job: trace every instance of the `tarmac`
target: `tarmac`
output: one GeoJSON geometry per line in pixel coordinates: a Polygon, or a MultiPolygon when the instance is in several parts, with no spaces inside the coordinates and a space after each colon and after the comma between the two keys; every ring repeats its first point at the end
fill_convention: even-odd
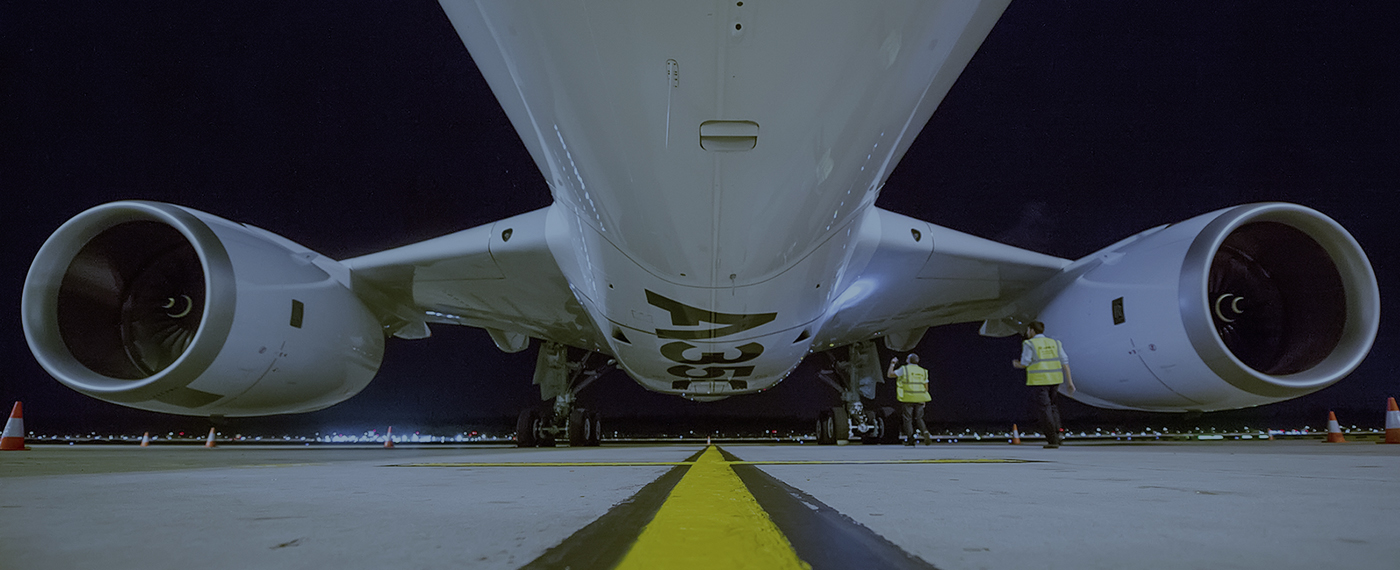
{"type": "Polygon", "coordinates": [[[0,453],[0,568],[523,568],[738,567],[769,568],[1396,568],[1400,563],[1400,444],[1250,441],[1094,443],[1050,449],[994,443],[921,446],[686,444],[519,449],[496,446],[443,447],[237,446],[35,445],[28,451],[0,453]]]}

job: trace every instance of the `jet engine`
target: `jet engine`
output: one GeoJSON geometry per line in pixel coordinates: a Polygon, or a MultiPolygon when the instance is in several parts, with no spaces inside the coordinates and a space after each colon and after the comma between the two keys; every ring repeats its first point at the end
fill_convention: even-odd
{"type": "Polygon", "coordinates": [[[129,201],[99,205],[67,221],[41,246],[24,285],[22,317],[27,341],[40,364],[61,383],[92,397],[140,409],[183,415],[253,416],[311,411],[331,406],[360,392],[377,373],[385,338],[380,324],[349,288],[349,272],[344,266],[274,234],[187,208],[162,203],[129,201]]]}
{"type": "Polygon", "coordinates": [[[1058,290],[1039,313],[1050,337],[1061,339],[1069,358],[1078,401],[1101,407],[1155,411],[1207,411],[1248,407],[1294,398],[1330,386],[1354,370],[1368,353],[1379,328],[1379,293],[1372,267],[1356,241],[1336,221],[1303,206],[1264,202],[1225,209],[1139,234],[1074,263],[1047,290],[1058,290]]]}

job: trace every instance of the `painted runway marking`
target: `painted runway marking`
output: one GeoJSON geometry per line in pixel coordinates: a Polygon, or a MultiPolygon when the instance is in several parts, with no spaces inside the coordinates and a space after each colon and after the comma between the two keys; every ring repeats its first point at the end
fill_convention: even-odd
{"type": "Polygon", "coordinates": [[[762,466],[987,464],[1034,463],[1016,459],[967,459],[799,460],[745,461],[711,444],[685,460],[676,462],[447,462],[393,465],[399,467],[644,467],[671,466],[663,475],[530,563],[522,569],[674,567],[809,568],[816,570],[855,568],[927,570],[933,567],[857,522],[802,491],[788,485],[760,470],[762,466]]]}
{"type": "Polygon", "coordinates": [[[772,568],[820,570],[857,567],[925,570],[933,567],[813,497],[761,471],[761,466],[1008,464],[1038,462],[1031,460],[987,458],[959,459],[944,458],[845,460],[743,460],[714,445],[710,445],[682,461],[433,462],[392,464],[384,467],[503,468],[670,467],[665,473],[631,497],[528,564],[525,569],[556,568],[772,568]]]}
{"type": "MultiPolygon", "coordinates": [[[[440,462],[384,465],[388,467],[446,467],[455,468],[478,467],[641,467],[664,466],[692,466],[697,462],[678,462],[440,462]]],[[[841,465],[924,464],[1031,463],[1036,461],[1013,459],[921,459],[899,460],[791,460],[749,461],[741,460],[727,461],[719,460],[730,465],[753,465],[757,466],[774,465],[778,466],[795,465],[841,465]]]]}
{"type": "Polygon", "coordinates": [[[932,570],[933,566],[905,551],[880,535],[801,490],[787,484],[754,465],[746,465],[727,451],[721,449],[735,472],[775,524],[784,532],[800,558],[811,562],[815,570],[843,570],[851,568],[901,570],[932,570]]]}
{"type": "Polygon", "coordinates": [[[811,569],[810,565],[800,560],[786,537],[776,526],[722,456],[718,448],[711,446],[699,458],[675,487],[619,565],[617,569],[682,568],[748,568],[811,569]]]}
{"type": "Polygon", "coordinates": [[[613,507],[596,520],[584,527],[525,566],[521,570],[555,570],[560,568],[589,569],[609,569],[614,567],[628,551],[680,480],[704,450],[694,453],[681,464],[671,468],[626,500],[613,507]]]}

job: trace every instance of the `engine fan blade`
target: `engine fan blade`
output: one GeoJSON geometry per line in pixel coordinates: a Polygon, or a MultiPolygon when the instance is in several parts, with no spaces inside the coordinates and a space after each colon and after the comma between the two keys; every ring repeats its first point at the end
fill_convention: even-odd
{"type": "Polygon", "coordinates": [[[204,279],[202,269],[194,250],[188,243],[182,243],[151,257],[128,282],[123,297],[121,320],[123,343],[130,361],[147,374],[154,374],[173,364],[192,343],[204,313],[204,279]]]}
{"type": "Polygon", "coordinates": [[[1208,292],[1215,328],[1227,348],[1244,363],[1257,370],[1266,371],[1272,368],[1286,348],[1286,331],[1285,304],[1277,283],[1266,268],[1245,251],[1225,245],[1217,254],[1210,271],[1208,292]]]}

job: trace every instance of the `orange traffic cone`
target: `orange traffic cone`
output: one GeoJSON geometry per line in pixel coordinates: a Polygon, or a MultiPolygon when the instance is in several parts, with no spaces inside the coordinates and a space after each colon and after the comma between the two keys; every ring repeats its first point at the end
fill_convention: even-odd
{"type": "Polygon", "coordinates": [[[211,428],[204,447],[208,448],[212,448],[216,447],[215,440],[215,428],[211,428]]]}
{"type": "Polygon", "coordinates": [[[1328,434],[1325,442],[1333,443],[1336,442],[1346,442],[1334,413],[1335,412],[1329,411],[1328,422],[1328,434]]]}
{"type": "Polygon", "coordinates": [[[1015,424],[1013,424],[1012,436],[1011,439],[1010,444],[1015,445],[1021,445],[1021,440],[1019,436],[1018,426],[1015,424]]]}
{"type": "Polygon", "coordinates": [[[1384,443],[1391,444],[1400,444],[1400,407],[1398,407],[1394,396],[1388,399],[1388,410],[1386,414],[1385,431],[1385,438],[1384,443]]]}
{"type": "Polygon", "coordinates": [[[394,448],[394,444],[392,440],[392,426],[389,426],[386,434],[386,438],[383,448],[390,449],[394,448]]]}
{"type": "Polygon", "coordinates": [[[18,400],[14,405],[11,413],[6,423],[3,431],[3,435],[0,435],[0,450],[26,450],[24,439],[24,429],[22,415],[22,404],[18,400]]]}
{"type": "Polygon", "coordinates": [[[141,441],[140,447],[148,447],[151,441],[150,437],[149,432],[145,432],[141,441]]]}

